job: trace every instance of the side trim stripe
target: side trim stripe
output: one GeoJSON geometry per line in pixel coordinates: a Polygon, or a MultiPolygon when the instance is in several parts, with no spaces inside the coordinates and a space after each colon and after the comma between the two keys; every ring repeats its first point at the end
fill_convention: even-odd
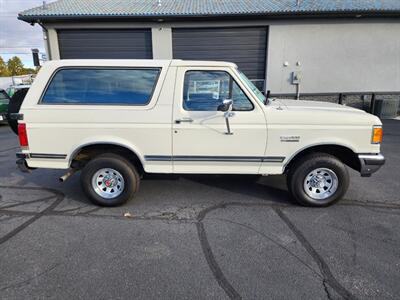
{"type": "Polygon", "coordinates": [[[200,161],[209,162],[283,162],[286,157],[277,157],[273,156],[269,157],[240,156],[169,156],[153,155],[144,156],[146,161],[200,161]]]}
{"type": "Polygon", "coordinates": [[[30,156],[30,158],[37,158],[54,159],[64,159],[68,156],[64,154],[49,154],[35,153],[31,153],[30,156]]]}

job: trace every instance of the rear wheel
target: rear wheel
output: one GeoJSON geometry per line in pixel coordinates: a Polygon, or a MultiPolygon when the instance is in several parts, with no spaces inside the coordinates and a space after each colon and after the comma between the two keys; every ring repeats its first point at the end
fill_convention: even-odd
{"type": "Polygon", "coordinates": [[[85,193],[91,201],[98,205],[105,206],[117,206],[122,204],[131,199],[139,188],[140,179],[135,167],[126,159],[118,155],[109,153],[100,155],[88,162],[82,170],[81,179],[82,187],[85,193]]]}
{"type": "Polygon", "coordinates": [[[291,194],[298,203],[305,206],[309,206],[322,207],[331,205],[341,199],[347,191],[349,184],[349,176],[346,167],[342,162],[332,155],[320,153],[315,153],[304,157],[294,164],[288,175],[288,187],[291,194]]]}

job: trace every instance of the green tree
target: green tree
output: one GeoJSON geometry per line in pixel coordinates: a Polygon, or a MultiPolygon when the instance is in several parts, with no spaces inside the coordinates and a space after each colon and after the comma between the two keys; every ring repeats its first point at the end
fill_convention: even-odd
{"type": "Polygon", "coordinates": [[[0,77],[7,77],[9,76],[9,72],[8,71],[7,65],[1,56],[0,57],[0,77]]]}
{"type": "Polygon", "coordinates": [[[8,60],[7,64],[7,68],[11,76],[19,75],[23,75],[27,73],[24,72],[24,66],[20,58],[16,56],[15,56],[8,60]]]}
{"type": "Polygon", "coordinates": [[[37,70],[32,68],[24,68],[24,74],[23,72],[24,76],[26,74],[36,74],[37,72],[37,70]]]}

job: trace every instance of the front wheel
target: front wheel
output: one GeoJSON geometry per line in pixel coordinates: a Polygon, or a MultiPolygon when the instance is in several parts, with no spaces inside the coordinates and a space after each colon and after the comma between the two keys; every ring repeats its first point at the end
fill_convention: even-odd
{"type": "Polygon", "coordinates": [[[117,206],[122,204],[132,198],[138,189],[140,178],[134,166],[126,159],[118,155],[109,153],[111,154],[103,154],[89,161],[82,170],[81,179],[81,184],[85,193],[91,201],[98,205],[105,206],[117,206]]]}
{"type": "Polygon", "coordinates": [[[291,194],[296,201],[300,204],[306,206],[322,207],[331,205],[343,197],[347,190],[349,185],[349,175],[345,165],[342,162],[332,155],[320,153],[317,153],[308,155],[296,162],[289,172],[287,179],[288,179],[288,187],[291,194]]]}

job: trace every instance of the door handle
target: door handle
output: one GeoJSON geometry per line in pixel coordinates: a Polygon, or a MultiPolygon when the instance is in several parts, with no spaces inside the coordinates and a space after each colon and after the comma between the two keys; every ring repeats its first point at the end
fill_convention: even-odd
{"type": "Polygon", "coordinates": [[[175,122],[176,124],[185,123],[192,123],[193,121],[193,119],[189,118],[182,118],[180,119],[176,119],[175,122]]]}

